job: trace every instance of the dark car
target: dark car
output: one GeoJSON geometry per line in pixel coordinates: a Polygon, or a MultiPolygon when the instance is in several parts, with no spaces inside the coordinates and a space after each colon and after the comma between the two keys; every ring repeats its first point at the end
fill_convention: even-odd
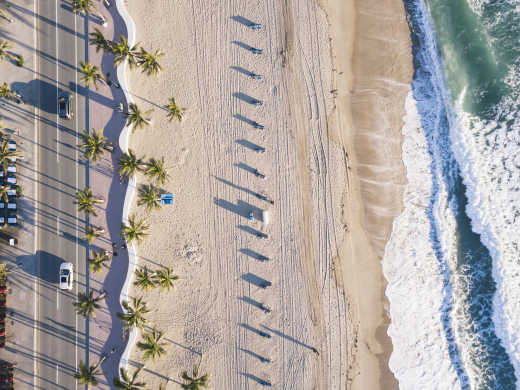
{"type": "Polygon", "coordinates": [[[72,98],[68,92],[63,92],[59,95],[58,102],[58,113],[61,118],[65,118],[70,119],[72,115],[71,112],[71,102],[72,98]]]}

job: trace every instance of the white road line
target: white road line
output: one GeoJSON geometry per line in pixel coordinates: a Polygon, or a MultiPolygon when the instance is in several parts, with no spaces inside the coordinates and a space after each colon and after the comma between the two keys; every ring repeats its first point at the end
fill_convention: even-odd
{"type": "Polygon", "coordinates": [[[58,60],[59,56],[58,37],[58,0],[56,0],[55,17],[55,23],[56,37],[55,41],[56,49],[56,158],[58,163],[60,161],[59,154],[59,140],[60,142],[59,126],[58,103],[59,87],[58,60]]]}
{"type": "MultiPolygon", "coordinates": [[[[38,199],[39,197],[37,179],[38,174],[37,172],[39,164],[38,163],[38,121],[37,117],[38,109],[38,105],[34,105],[34,151],[35,155],[34,160],[36,166],[34,170],[34,196],[35,210],[38,210],[38,199]]],[[[34,62],[33,66],[35,71],[38,69],[37,64],[38,55],[37,50],[37,1],[34,0],[33,4],[34,24],[33,32],[34,52],[34,62]]],[[[33,388],[37,388],[37,361],[36,357],[37,345],[37,326],[35,326],[33,333],[33,354],[34,358],[33,369],[33,388]]],[[[38,267],[38,252],[37,254],[38,246],[38,212],[34,212],[34,240],[35,266],[38,267]]],[[[34,283],[34,314],[33,316],[36,323],[37,320],[38,292],[38,275],[35,276],[34,283]]],[[[39,87],[37,91],[39,95],[39,87]]]]}
{"type": "MultiPolygon", "coordinates": [[[[76,121],[75,129],[78,130],[78,100],[77,96],[78,82],[78,74],[76,70],[75,75],[75,123],[76,121]]],[[[75,367],[78,367],[78,316],[76,313],[75,318],[75,367]]],[[[74,39],[75,45],[75,67],[78,63],[78,50],[77,45],[78,41],[77,36],[77,16],[78,15],[74,14],[74,30],[76,34],[74,39]]],[[[78,240],[79,234],[78,227],[78,223],[76,223],[76,269],[78,269],[78,249],[79,251],[78,240]]],[[[75,153],[76,169],[76,188],[78,188],[78,152],[76,147],[75,153]]],[[[78,293],[78,283],[75,283],[76,297],[78,293]]],[[[75,380],[75,389],[78,390],[78,384],[75,380]]],[[[78,219],[78,212],[76,207],[76,222],[78,219]]]]}
{"type": "Polygon", "coordinates": [[[58,379],[59,381],[59,366],[60,365],[56,364],[56,374],[55,383],[57,384],[59,383],[58,379]]]}
{"type": "Polygon", "coordinates": [[[59,303],[59,291],[60,290],[56,289],[56,307],[58,310],[60,306],[59,303]]]}

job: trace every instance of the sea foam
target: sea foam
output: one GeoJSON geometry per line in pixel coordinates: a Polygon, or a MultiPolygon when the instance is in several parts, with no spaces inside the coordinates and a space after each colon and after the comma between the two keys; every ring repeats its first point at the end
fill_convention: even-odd
{"type": "Polygon", "coordinates": [[[508,354],[515,370],[516,377],[520,378],[520,246],[518,235],[520,227],[520,129],[516,112],[507,112],[518,105],[502,102],[501,109],[502,121],[484,121],[463,111],[461,107],[464,96],[460,96],[453,122],[461,125],[452,127],[451,135],[454,154],[459,164],[466,189],[466,195],[468,199],[467,214],[471,217],[473,231],[481,235],[481,240],[490,252],[493,262],[493,278],[496,284],[497,290],[493,300],[493,320],[497,334],[508,354]]]}
{"type": "MultiPolygon", "coordinates": [[[[406,100],[405,124],[403,128],[403,161],[406,167],[408,182],[404,195],[404,209],[401,215],[395,219],[390,240],[387,244],[383,261],[383,271],[388,283],[386,293],[390,303],[390,313],[391,323],[387,332],[392,339],[394,349],[390,359],[390,368],[398,380],[401,389],[440,389],[444,390],[462,389],[450,355],[450,346],[445,335],[446,325],[443,321],[443,314],[448,310],[444,303],[450,287],[446,280],[449,276],[449,267],[440,265],[430,236],[431,232],[430,219],[427,213],[432,192],[432,183],[431,160],[425,135],[411,91],[406,100]]],[[[447,205],[446,191],[442,188],[438,190],[436,213],[452,231],[445,229],[440,238],[441,245],[446,248],[445,253],[449,253],[451,234],[455,228],[453,218],[447,205]]]]}

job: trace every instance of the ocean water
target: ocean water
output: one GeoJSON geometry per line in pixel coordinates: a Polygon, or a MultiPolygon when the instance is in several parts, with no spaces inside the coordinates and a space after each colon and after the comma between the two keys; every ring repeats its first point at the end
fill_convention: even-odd
{"type": "Polygon", "coordinates": [[[383,270],[388,283],[386,293],[390,302],[391,324],[388,331],[395,347],[389,364],[402,389],[520,389],[520,284],[520,121],[519,117],[520,69],[520,0],[487,1],[473,0],[403,0],[411,31],[415,72],[411,92],[406,101],[405,125],[403,129],[403,158],[409,182],[405,192],[404,211],[394,222],[393,231],[385,251],[383,270]]]}

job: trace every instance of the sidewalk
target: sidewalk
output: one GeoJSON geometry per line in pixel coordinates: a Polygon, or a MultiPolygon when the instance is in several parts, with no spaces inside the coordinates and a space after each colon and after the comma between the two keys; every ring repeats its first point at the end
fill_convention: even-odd
{"type": "MultiPolygon", "coordinates": [[[[100,85],[98,90],[91,89],[88,103],[90,115],[89,119],[90,127],[99,130],[104,128],[104,135],[116,146],[114,154],[107,153],[95,164],[90,164],[89,175],[89,184],[95,193],[100,195],[106,199],[105,209],[95,217],[91,217],[91,225],[105,227],[106,233],[94,242],[91,248],[102,248],[115,252],[109,269],[99,274],[90,273],[90,287],[98,291],[107,291],[107,296],[102,307],[90,323],[90,364],[97,362],[103,353],[110,357],[101,366],[104,377],[97,388],[104,389],[111,388],[112,379],[118,372],[119,363],[126,341],[122,340],[122,329],[121,322],[114,314],[123,310],[118,302],[128,267],[128,257],[126,249],[121,249],[120,229],[126,185],[121,185],[117,168],[117,162],[121,154],[118,144],[120,134],[125,122],[122,114],[114,109],[121,103],[126,104],[122,90],[114,87],[118,82],[113,64],[113,56],[95,52],[95,47],[89,46],[89,61],[100,68],[105,77],[110,72],[110,80],[116,83],[111,86],[100,85]],[[117,243],[117,247],[113,249],[112,242],[117,243]]],[[[89,34],[97,27],[108,40],[117,40],[120,34],[126,36],[125,26],[116,9],[115,1],[110,1],[109,7],[103,2],[98,3],[98,9],[106,19],[107,27],[103,27],[92,18],[89,24],[89,34]]]]}
{"type": "MultiPolygon", "coordinates": [[[[23,196],[18,199],[18,228],[4,227],[0,232],[0,263],[10,264],[13,270],[10,274],[8,287],[6,332],[7,338],[6,347],[0,350],[0,361],[6,361],[15,364],[15,385],[17,389],[34,389],[34,368],[37,361],[46,357],[35,355],[35,331],[39,326],[35,316],[37,260],[36,251],[37,245],[34,226],[37,225],[36,212],[38,205],[36,176],[37,172],[37,130],[35,118],[35,109],[37,96],[36,20],[32,16],[36,8],[35,0],[13,0],[7,12],[13,23],[2,19],[0,23],[1,38],[12,42],[11,54],[24,56],[24,67],[18,67],[12,59],[0,63],[0,84],[6,81],[10,88],[22,95],[24,103],[19,104],[1,99],[0,108],[0,116],[3,120],[4,130],[17,144],[17,148],[22,150],[24,158],[17,163],[17,182],[23,187],[23,196]],[[7,240],[7,236],[15,236],[18,241],[16,247],[9,247],[7,240]]],[[[50,329],[48,331],[59,331],[50,329]]]]}

